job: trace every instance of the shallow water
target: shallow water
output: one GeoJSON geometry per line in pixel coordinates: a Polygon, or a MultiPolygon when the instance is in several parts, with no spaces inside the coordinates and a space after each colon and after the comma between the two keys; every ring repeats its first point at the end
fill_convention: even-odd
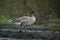
{"type": "Polygon", "coordinates": [[[43,39],[20,39],[8,38],[0,38],[0,40],[45,40],[43,39]]]}
{"type": "Polygon", "coordinates": [[[20,39],[24,40],[25,39],[38,40],[36,39],[41,40],[60,40],[60,31],[47,30],[26,30],[26,33],[25,30],[22,30],[22,32],[19,32],[20,29],[1,29],[0,33],[0,37],[7,38],[9,38],[20,39]]]}

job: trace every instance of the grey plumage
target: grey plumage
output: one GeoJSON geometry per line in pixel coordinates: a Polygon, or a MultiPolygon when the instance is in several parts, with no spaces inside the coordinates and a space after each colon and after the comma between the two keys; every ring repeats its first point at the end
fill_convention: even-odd
{"type": "Polygon", "coordinates": [[[24,27],[28,25],[32,25],[36,20],[36,19],[33,15],[34,11],[31,11],[30,14],[30,16],[24,16],[11,20],[11,22],[17,25],[19,25],[24,28],[24,27]]]}

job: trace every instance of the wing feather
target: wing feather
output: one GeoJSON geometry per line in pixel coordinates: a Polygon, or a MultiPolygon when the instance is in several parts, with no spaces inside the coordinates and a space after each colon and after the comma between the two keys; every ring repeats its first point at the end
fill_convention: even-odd
{"type": "Polygon", "coordinates": [[[12,21],[13,22],[20,22],[29,21],[27,20],[31,17],[27,16],[22,16],[24,17],[17,18],[12,21]]]}

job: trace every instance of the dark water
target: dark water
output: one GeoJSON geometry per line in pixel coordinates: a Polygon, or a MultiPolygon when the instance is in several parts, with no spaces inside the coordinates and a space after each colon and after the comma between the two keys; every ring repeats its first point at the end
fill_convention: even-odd
{"type": "Polygon", "coordinates": [[[1,30],[0,33],[0,39],[3,38],[7,38],[7,40],[9,39],[12,40],[60,40],[60,31],[47,30],[26,30],[26,33],[23,29],[22,32],[19,32],[19,29],[0,29],[1,30]],[[11,39],[12,38],[14,39],[11,39]]]}
{"type": "Polygon", "coordinates": [[[42,39],[20,39],[8,38],[0,38],[0,40],[44,40],[42,39]]]}

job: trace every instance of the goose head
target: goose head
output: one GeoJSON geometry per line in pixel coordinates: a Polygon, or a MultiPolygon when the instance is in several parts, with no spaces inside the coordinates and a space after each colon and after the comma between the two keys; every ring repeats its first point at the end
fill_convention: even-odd
{"type": "Polygon", "coordinates": [[[34,13],[36,12],[32,11],[30,12],[30,16],[34,16],[34,13]]]}
{"type": "Polygon", "coordinates": [[[36,17],[34,16],[35,14],[35,12],[33,11],[30,12],[30,16],[34,21],[35,22],[36,21],[36,17]]]}

